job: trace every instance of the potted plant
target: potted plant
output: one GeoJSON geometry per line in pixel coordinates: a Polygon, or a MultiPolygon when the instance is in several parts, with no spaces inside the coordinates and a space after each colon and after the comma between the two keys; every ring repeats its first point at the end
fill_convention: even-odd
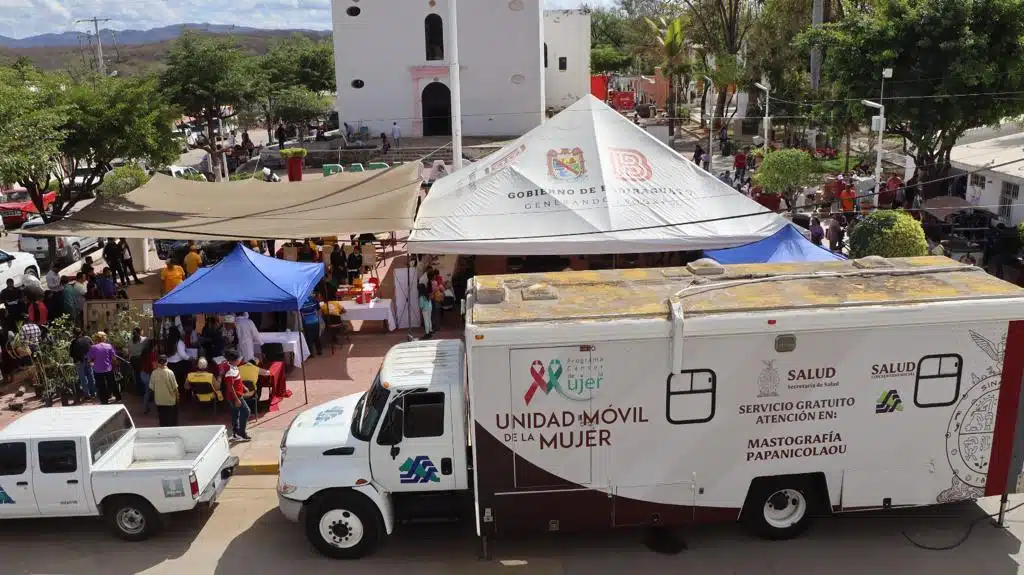
{"type": "Polygon", "coordinates": [[[305,148],[285,148],[280,151],[281,158],[285,160],[287,167],[288,180],[294,182],[302,180],[303,161],[308,152],[305,148]]]}

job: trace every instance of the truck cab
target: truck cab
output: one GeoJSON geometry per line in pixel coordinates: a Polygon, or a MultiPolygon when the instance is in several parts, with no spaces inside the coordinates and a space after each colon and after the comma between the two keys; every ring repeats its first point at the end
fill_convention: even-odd
{"type": "Polygon", "coordinates": [[[336,558],[357,558],[369,554],[381,539],[392,533],[397,519],[451,514],[470,492],[464,345],[459,340],[432,340],[400,344],[389,351],[369,390],[327,402],[297,415],[282,439],[278,492],[280,509],[290,520],[304,523],[308,539],[325,555],[336,558]]]}

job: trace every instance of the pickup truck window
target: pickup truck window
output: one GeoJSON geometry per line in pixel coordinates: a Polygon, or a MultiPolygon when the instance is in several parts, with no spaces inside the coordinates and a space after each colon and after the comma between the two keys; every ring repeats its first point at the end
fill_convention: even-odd
{"type": "Polygon", "coordinates": [[[0,476],[12,476],[24,474],[27,468],[27,448],[25,442],[12,442],[8,443],[0,443],[0,476]]]}
{"type": "Polygon", "coordinates": [[[117,413],[107,420],[89,439],[89,444],[92,463],[96,463],[116,442],[133,428],[132,422],[126,411],[122,410],[117,413]]]}
{"type": "Polygon", "coordinates": [[[358,402],[353,416],[351,433],[356,438],[362,441],[369,441],[386,406],[390,394],[390,390],[382,386],[380,380],[380,374],[378,373],[371,387],[358,402]]]}
{"type": "Polygon", "coordinates": [[[72,473],[77,470],[77,460],[76,445],[74,441],[65,440],[57,441],[43,441],[38,444],[39,470],[45,474],[55,474],[72,473]]]}
{"type": "Polygon", "coordinates": [[[437,392],[429,393],[412,393],[404,396],[404,437],[409,438],[441,437],[444,433],[444,393],[437,392]]]}

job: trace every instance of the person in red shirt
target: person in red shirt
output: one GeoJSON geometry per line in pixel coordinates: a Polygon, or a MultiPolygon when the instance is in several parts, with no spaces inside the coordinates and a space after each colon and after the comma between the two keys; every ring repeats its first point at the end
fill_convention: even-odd
{"type": "Polygon", "coordinates": [[[747,161],[747,148],[736,152],[734,159],[734,169],[735,171],[734,180],[741,183],[744,181],[746,173],[747,161]]]}
{"type": "Polygon", "coordinates": [[[28,305],[28,316],[31,321],[39,325],[46,325],[48,318],[48,314],[47,305],[38,299],[32,299],[28,305]]]}
{"type": "Polygon", "coordinates": [[[224,376],[222,385],[225,397],[232,408],[232,434],[231,439],[239,441],[250,441],[251,437],[246,434],[246,427],[250,413],[248,404],[245,400],[247,390],[241,378],[238,368],[240,361],[240,355],[234,350],[226,350],[225,358],[230,366],[224,376]]]}

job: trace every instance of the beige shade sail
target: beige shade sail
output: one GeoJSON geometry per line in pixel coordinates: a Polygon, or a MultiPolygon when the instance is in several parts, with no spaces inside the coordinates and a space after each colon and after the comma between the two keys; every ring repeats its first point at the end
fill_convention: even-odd
{"type": "Polygon", "coordinates": [[[26,230],[25,235],[178,239],[270,239],[315,237],[408,230],[413,227],[417,194],[420,186],[419,161],[387,169],[341,174],[299,182],[268,183],[256,179],[223,183],[198,182],[157,174],[146,184],[124,196],[111,198],[101,197],[81,210],[60,221],[26,230]]]}

